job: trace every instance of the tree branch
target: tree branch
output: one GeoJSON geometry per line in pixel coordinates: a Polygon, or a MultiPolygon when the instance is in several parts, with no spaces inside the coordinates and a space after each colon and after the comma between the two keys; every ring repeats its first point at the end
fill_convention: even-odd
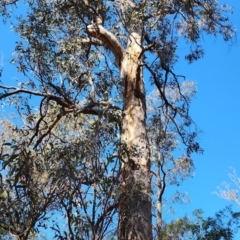
{"type": "Polygon", "coordinates": [[[49,127],[47,131],[48,132],[46,132],[43,134],[41,136],[37,141],[33,148],[34,149],[38,148],[37,147],[47,135],[49,135],[51,131],[54,127],[60,120],[65,114],[61,112],[61,113],[58,114],[56,119],[54,121],[49,127]]]}
{"type": "Polygon", "coordinates": [[[103,45],[103,42],[100,40],[91,38],[89,39],[81,39],[81,42],[84,43],[88,43],[94,45],[98,45],[99,46],[103,45]]]}
{"type": "MultiPolygon", "coordinates": [[[[159,91],[160,95],[164,102],[167,107],[171,107],[169,108],[171,109],[176,113],[176,109],[168,100],[162,89],[162,87],[159,81],[158,82],[158,78],[154,71],[151,68],[151,67],[146,64],[144,65],[151,74],[153,78],[154,82],[154,83],[159,91]]],[[[174,118],[175,116],[176,114],[174,114],[174,118]]]]}
{"type": "Polygon", "coordinates": [[[124,50],[121,45],[118,41],[114,34],[113,34],[107,30],[101,25],[91,25],[87,26],[87,33],[91,36],[101,41],[105,44],[106,44],[109,49],[111,50],[115,57],[115,65],[119,68],[121,67],[121,63],[123,56],[124,50]]]}
{"type": "Polygon", "coordinates": [[[94,227],[95,229],[96,230],[97,230],[101,222],[106,218],[107,214],[119,206],[119,202],[118,202],[114,203],[114,204],[110,206],[106,209],[104,211],[98,218],[96,222],[94,227]]]}
{"type": "Polygon", "coordinates": [[[0,86],[0,88],[10,90],[15,90],[13,91],[2,94],[0,92],[0,100],[1,100],[8,97],[12,95],[17,95],[15,94],[23,93],[32,94],[32,95],[45,97],[56,102],[60,105],[64,107],[65,107],[69,108],[70,106],[69,104],[65,102],[60,98],[49,94],[43,93],[38,92],[25,89],[18,88],[14,87],[10,87],[0,86]]]}

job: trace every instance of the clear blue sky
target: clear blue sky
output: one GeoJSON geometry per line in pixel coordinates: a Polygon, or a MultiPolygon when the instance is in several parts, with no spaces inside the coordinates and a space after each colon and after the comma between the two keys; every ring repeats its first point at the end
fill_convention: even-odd
{"type": "MultiPolygon", "coordinates": [[[[197,85],[198,91],[191,106],[191,114],[197,125],[203,132],[199,137],[199,141],[204,151],[203,155],[194,155],[194,159],[196,168],[194,178],[186,181],[179,190],[187,191],[192,203],[183,206],[179,205],[176,209],[179,215],[183,215],[187,212],[190,212],[197,208],[202,208],[208,216],[213,214],[231,203],[212,194],[221,183],[223,181],[230,181],[227,175],[230,170],[229,167],[235,167],[240,177],[240,75],[240,2],[235,0],[224,0],[231,6],[233,6],[234,13],[231,19],[238,30],[236,43],[230,46],[223,42],[222,37],[212,38],[207,37],[203,39],[203,44],[205,51],[205,57],[191,65],[182,62],[178,64],[176,69],[178,73],[186,75],[188,79],[197,81],[197,85]]],[[[17,74],[8,64],[11,59],[11,55],[14,50],[14,44],[16,37],[11,31],[9,25],[3,25],[0,21],[0,60],[3,57],[5,68],[2,79],[10,84],[17,74]]],[[[235,210],[240,211],[240,207],[235,206],[235,210]]],[[[240,240],[240,233],[238,238],[240,240]]]]}
{"type": "MultiPolygon", "coordinates": [[[[185,73],[188,79],[195,80],[197,84],[198,91],[194,100],[191,106],[191,114],[198,127],[203,131],[199,138],[200,143],[204,151],[203,155],[194,156],[196,171],[194,178],[184,183],[181,189],[187,191],[192,202],[184,207],[180,206],[177,209],[178,213],[182,212],[182,214],[193,210],[197,208],[202,208],[206,213],[206,215],[211,215],[231,203],[212,194],[223,181],[231,182],[228,177],[229,167],[234,167],[240,177],[240,79],[240,1],[226,0],[224,2],[233,7],[232,21],[238,30],[237,35],[236,43],[231,46],[227,45],[223,41],[220,36],[215,39],[206,37],[203,41],[205,52],[204,58],[190,65],[182,63],[178,65],[177,70],[185,73]]],[[[235,210],[240,212],[240,206],[235,205],[235,210]]],[[[237,239],[240,239],[240,233],[237,239]]]]}

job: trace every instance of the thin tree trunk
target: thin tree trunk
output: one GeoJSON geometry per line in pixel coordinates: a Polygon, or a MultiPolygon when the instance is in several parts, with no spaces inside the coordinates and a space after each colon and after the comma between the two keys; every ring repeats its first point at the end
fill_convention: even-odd
{"type": "Polygon", "coordinates": [[[146,103],[143,78],[142,73],[141,57],[142,53],[141,42],[141,36],[136,33],[132,33],[129,38],[127,48],[124,54],[121,66],[121,76],[124,83],[124,107],[121,132],[122,156],[123,163],[121,168],[122,176],[122,187],[123,191],[122,198],[119,209],[119,227],[118,232],[120,240],[152,240],[151,207],[150,192],[151,188],[150,183],[150,165],[148,143],[146,131],[146,103]]]}
{"type": "MultiPolygon", "coordinates": [[[[160,236],[162,228],[162,196],[164,192],[165,188],[165,182],[162,183],[161,174],[161,169],[162,165],[161,160],[161,155],[159,151],[158,156],[157,173],[157,190],[158,188],[157,197],[157,231],[160,238],[160,236]]],[[[165,176],[163,176],[163,181],[165,181],[165,176]]]]}

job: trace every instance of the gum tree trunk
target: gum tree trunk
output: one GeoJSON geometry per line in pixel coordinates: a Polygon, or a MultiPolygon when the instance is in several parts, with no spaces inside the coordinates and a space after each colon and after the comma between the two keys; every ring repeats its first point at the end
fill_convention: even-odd
{"type": "Polygon", "coordinates": [[[141,36],[136,33],[132,33],[129,38],[127,48],[124,54],[121,66],[121,76],[124,83],[124,107],[122,123],[121,141],[123,150],[122,151],[122,158],[123,162],[121,170],[122,172],[122,182],[123,196],[119,210],[119,240],[148,240],[152,239],[151,211],[150,190],[150,168],[148,142],[146,131],[146,103],[143,78],[142,73],[141,57],[142,53],[141,42],[141,36]]]}
{"type": "Polygon", "coordinates": [[[142,57],[143,50],[141,46],[141,37],[136,31],[129,34],[127,49],[123,49],[115,36],[101,25],[90,25],[86,28],[88,34],[98,40],[97,44],[107,45],[113,53],[115,57],[115,64],[119,69],[121,73],[121,77],[124,84],[124,94],[123,98],[124,104],[121,132],[121,157],[122,163],[121,167],[122,181],[122,195],[120,200],[119,213],[119,217],[118,236],[119,240],[152,240],[151,205],[150,193],[151,191],[150,180],[150,164],[148,142],[146,131],[146,103],[142,70],[142,57]]]}

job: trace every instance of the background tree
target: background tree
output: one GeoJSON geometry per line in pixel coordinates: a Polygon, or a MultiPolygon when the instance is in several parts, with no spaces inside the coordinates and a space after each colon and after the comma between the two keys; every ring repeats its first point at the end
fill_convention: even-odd
{"type": "MultiPolygon", "coordinates": [[[[187,154],[182,151],[179,157],[177,157],[176,149],[180,147],[177,137],[177,133],[173,131],[173,126],[167,115],[163,115],[161,108],[162,102],[158,92],[159,91],[153,90],[147,98],[148,108],[148,134],[151,152],[152,174],[152,190],[154,193],[152,197],[152,208],[153,216],[156,220],[157,224],[154,228],[156,234],[159,235],[163,226],[163,207],[167,208],[166,206],[170,205],[171,211],[174,211],[173,207],[175,203],[181,203],[188,202],[188,196],[183,192],[175,191],[177,192],[167,199],[164,196],[167,189],[171,186],[179,186],[187,178],[193,176],[194,165],[192,159],[187,154]],[[156,125],[160,126],[156,130],[156,125]]],[[[180,86],[182,94],[184,94],[184,97],[190,100],[196,91],[196,87],[194,81],[184,81],[180,86]]],[[[174,105],[177,105],[180,98],[178,89],[166,89],[166,93],[174,105]]]]}
{"type": "Polygon", "coordinates": [[[201,240],[199,239],[210,240],[230,240],[234,239],[235,233],[237,233],[239,229],[240,219],[240,213],[232,211],[231,207],[227,207],[222,210],[216,213],[214,217],[210,217],[204,218],[202,209],[195,210],[191,218],[187,217],[187,216],[171,222],[170,224],[166,224],[161,235],[159,239],[163,240],[167,240],[169,239],[173,240],[190,239],[196,239],[201,240]]]}
{"type": "MultiPolygon", "coordinates": [[[[189,114],[190,99],[182,94],[181,83],[185,77],[174,72],[174,65],[178,58],[178,45],[182,37],[190,47],[185,57],[190,63],[203,56],[203,51],[199,43],[201,35],[205,33],[214,35],[221,34],[226,42],[235,35],[226,13],[231,11],[227,5],[219,6],[215,0],[165,1],[119,1],[95,0],[90,2],[86,0],[74,1],[50,1],[39,0],[22,2],[1,0],[0,10],[5,18],[12,15],[10,11],[13,5],[27,6],[27,11],[16,18],[14,29],[22,37],[16,46],[13,62],[23,77],[13,86],[0,85],[2,90],[0,98],[16,108],[22,122],[13,128],[16,133],[17,141],[13,138],[3,143],[2,153],[3,169],[9,169],[10,177],[16,176],[10,188],[16,188],[21,181],[32,182],[38,178],[33,174],[37,164],[42,161],[43,171],[47,171],[49,178],[47,183],[59,191],[57,200],[46,206],[45,213],[52,206],[65,211],[69,224],[69,238],[79,237],[83,232],[87,238],[101,239],[109,225],[97,225],[107,220],[105,216],[118,207],[119,216],[118,227],[118,239],[152,239],[150,150],[147,129],[146,95],[145,90],[148,82],[158,90],[161,101],[161,115],[171,122],[171,130],[178,133],[179,138],[186,147],[187,160],[193,152],[197,152],[201,150],[195,139],[197,134],[189,114]],[[176,105],[167,93],[172,89],[177,90],[178,101],[176,105]],[[79,210],[85,214],[77,223],[73,221],[75,213],[79,216],[77,199],[81,200],[79,210]],[[68,158],[77,159],[76,165],[70,167],[68,158]],[[67,123],[73,125],[74,131],[68,131],[67,123]],[[96,193],[100,188],[104,188],[103,195],[96,193]],[[20,164],[30,162],[29,169],[20,164]],[[91,206],[91,219],[89,216],[88,206],[91,206]],[[34,110],[38,102],[38,113],[34,110]],[[64,171],[64,178],[58,179],[64,171]],[[150,76],[144,80],[147,72],[150,76]],[[86,226],[90,232],[85,233],[86,226]],[[88,200],[93,196],[93,201],[88,200]]],[[[33,191],[25,192],[21,184],[21,195],[17,196],[19,203],[23,200],[30,203],[31,198],[37,201],[36,195],[31,195],[33,191]]],[[[19,224],[27,220],[19,220],[16,216],[17,235],[27,234],[29,227],[22,229],[19,224]]],[[[61,231],[53,227],[62,238],[61,231]]],[[[40,217],[39,212],[34,220],[40,217]]],[[[161,121],[156,126],[161,127],[161,121]]]]}
{"type": "Polygon", "coordinates": [[[231,187],[231,185],[226,182],[223,182],[221,185],[221,187],[218,187],[218,191],[215,192],[215,194],[224,199],[232,201],[240,205],[240,198],[238,193],[240,188],[240,178],[237,173],[235,169],[233,168],[231,168],[231,172],[228,175],[231,181],[235,186],[235,188],[231,187]]]}

